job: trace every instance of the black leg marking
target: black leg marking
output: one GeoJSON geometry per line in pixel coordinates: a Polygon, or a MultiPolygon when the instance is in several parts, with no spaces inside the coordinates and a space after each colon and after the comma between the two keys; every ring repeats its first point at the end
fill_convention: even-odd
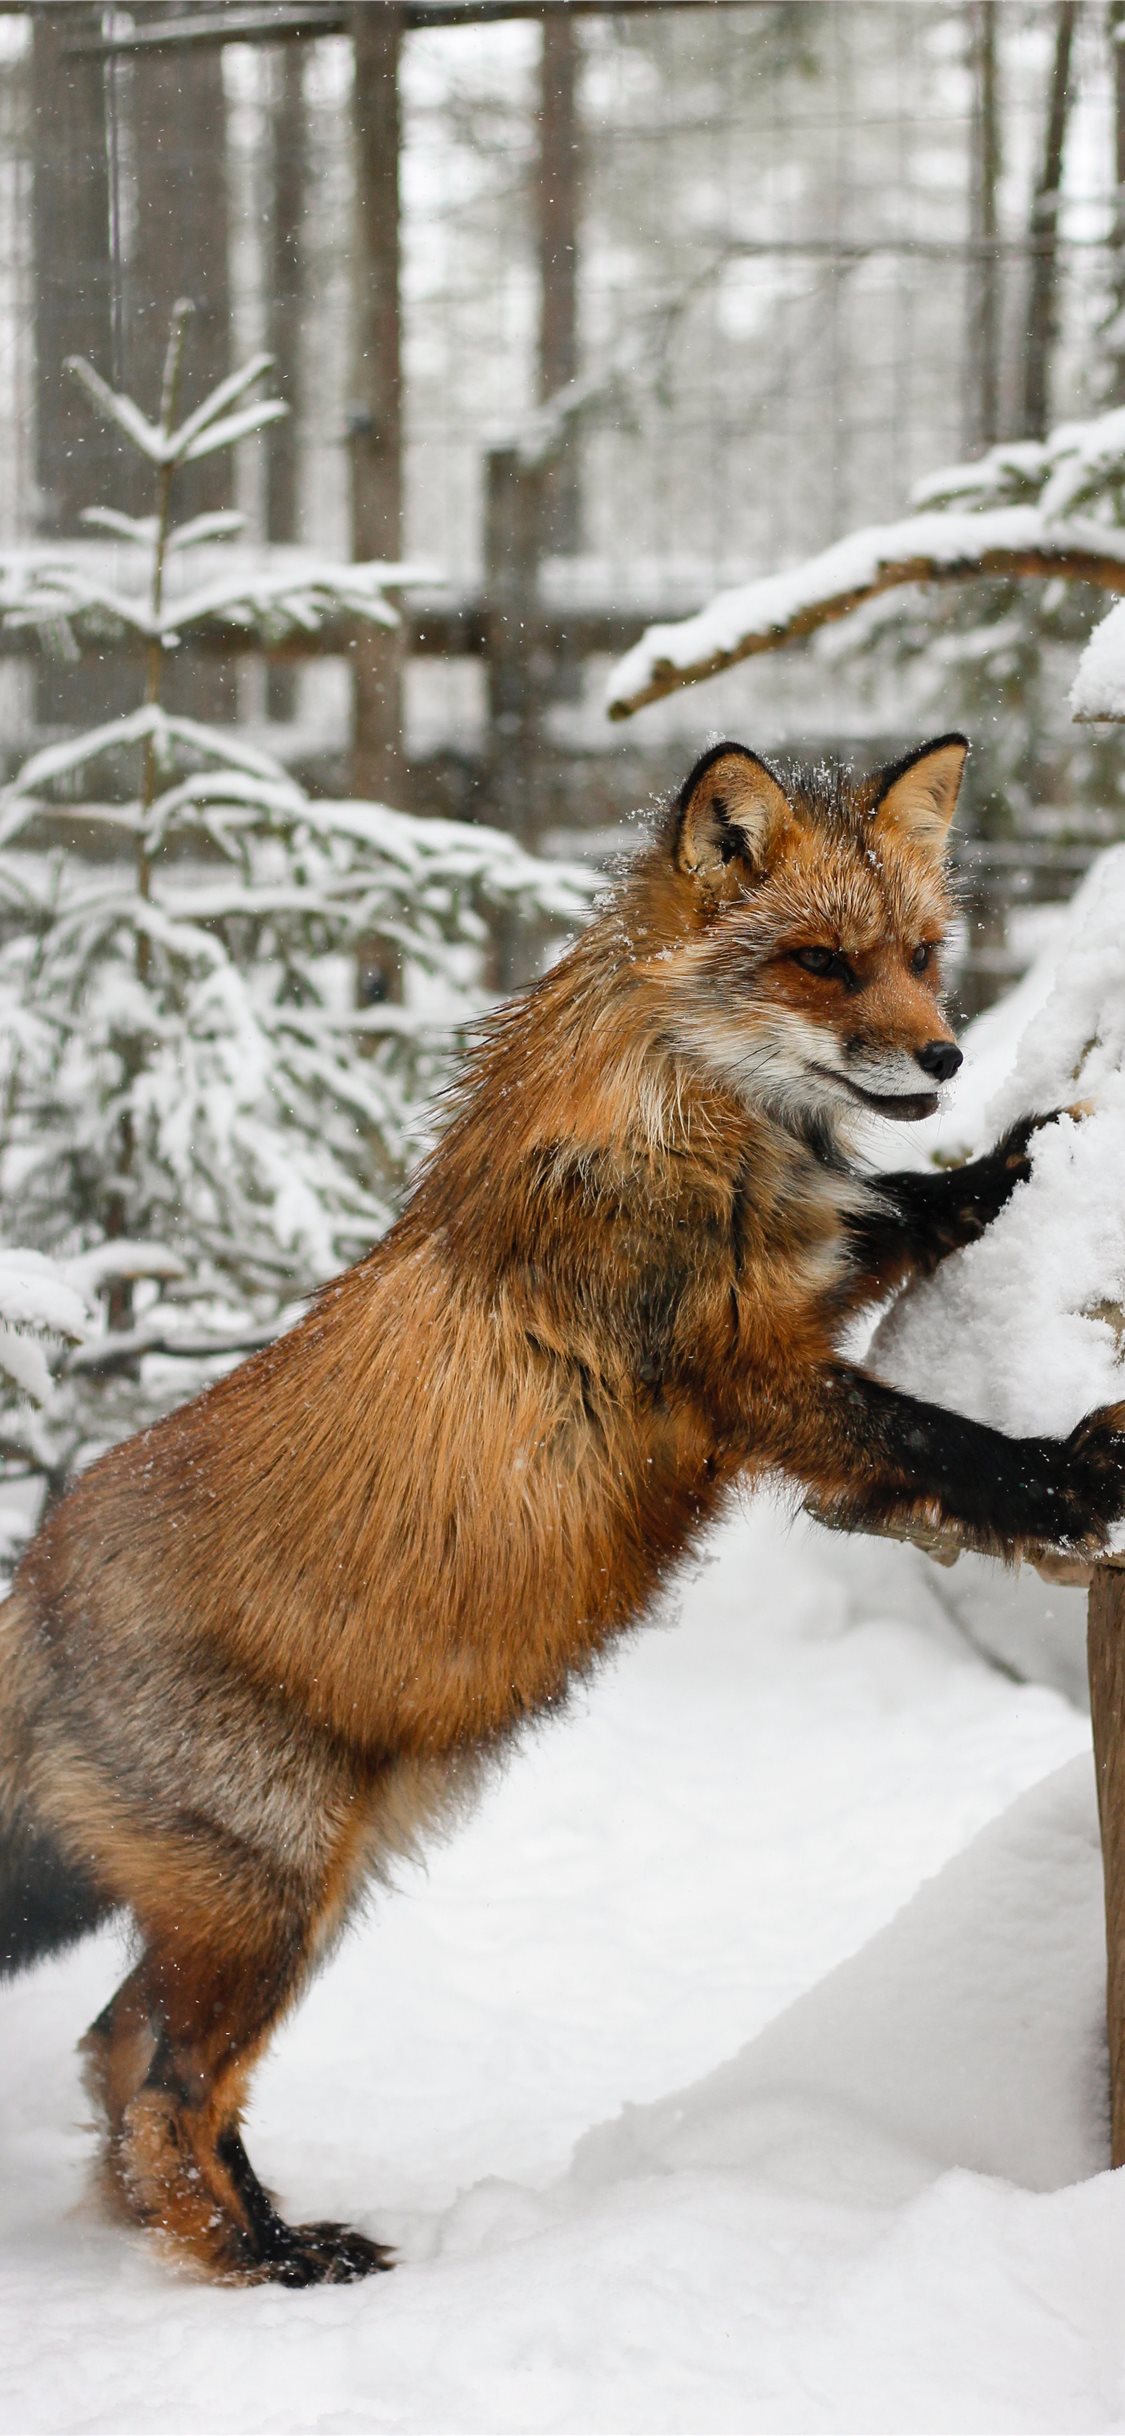
{"type": "Polygon", "coordinates": [[[250,2233],[244,2237],[248,2263],[267,2268],[270,2279],[291,2287],[355,2281],[374,2273],[389,2271],[395,2263],[393,2251],[346,2225],[328,2222],[291,2226],[282,2219],[250,2163],[239,2131],[230,2125],[219,2135],[215,2146],[245,2212],[250,2233]]]}

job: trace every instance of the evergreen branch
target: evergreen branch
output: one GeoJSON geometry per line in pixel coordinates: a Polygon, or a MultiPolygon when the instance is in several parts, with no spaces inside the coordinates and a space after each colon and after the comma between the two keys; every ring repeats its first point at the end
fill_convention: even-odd
{"type": "Polygon", "coordinates": [[[225,1336],[169,1334],[164,1323],[140,1323],[75,1348],[64,1365],[65,1373],[102,1377],[131,1371],[138,1360],[146,1355],[199,1360],[220,1358],[250,1353],[273,1343],[285,1322],[281,1319],[225,1336]]]}
{"type": "Polygon", "coordinates": [[[231,416],[201,432],[175,460],[176,464],[196,461],[223,448],[234,446],[239,441],[289,415],[289,408],[281,399],[261,401],[248,406],[236,415],[231,416]]]}
{"type": "Polygon", "coordinates": [[[128,395],[114,391],[83,357],[67,358],[65,367],[86,391],[104,418],[116,424],[150,462],[159,465],[168,461],[167,442],[159,426],[152,423],[128,395]]]}
{"type": "Polygon", "coordinates": [[[257,381],[274,368],[274,357],[261,351],[217,384],[170,436],[176,454],[182,459],[186,456],[194,439],[239,400],[257,381]]]}

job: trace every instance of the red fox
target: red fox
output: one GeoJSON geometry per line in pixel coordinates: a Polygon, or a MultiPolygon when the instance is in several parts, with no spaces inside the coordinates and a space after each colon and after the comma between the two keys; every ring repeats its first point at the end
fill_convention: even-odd
{"type": "Polygon", "coordinates": [[[961,1059],[940,1009],[940,954],[950,908],[942,864],[967,746],[949,734],[859,783],[826,768],[780,775],[738,743],[708,751],[608,904],[550,972],[491,1019],[461,1081],[444,1134],[385,1241],[317,1295],[301,1324],[190,1403],[90,1466],[27,1549],[2,1616],[0,1684],[0,1967],[13,1972],[120,1911],[137,1931],[136,1964],[83,2043],[104,2127],[104,2182],[119,2209],[218,2278],[299,2285],[356,2278],[391,2263],[381,2244],[340,2224],[287,2225],[247,2162],[239,2125],[255,2058],[341,1932],[367,1880],[470,1792],[481,1767],[645,1611],[742,1477],[786,1476],[848,1526],[923,1520],[1005,1556],[1042,1541],[1096,1551],[1125,1505],[1125,1404],[1093,1413],[1067,1437],[1018,1440],[891,1390],[837,1350],[848,1317],[978,1234],[1027,1172],[1032,1118],[960,1171],[864,1176],[849,1139],[857,1109],[904,1121],[926,1116],[961,1059]]]}

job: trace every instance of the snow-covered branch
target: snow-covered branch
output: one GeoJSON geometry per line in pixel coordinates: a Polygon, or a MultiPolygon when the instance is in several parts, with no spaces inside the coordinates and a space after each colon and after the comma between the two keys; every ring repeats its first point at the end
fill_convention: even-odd
{"type": "Polygon", "coordinates": [[[1052,521],[1037,503],[973,511],[929,511],[852,534],[797,567],[725,591],[692,617],[651,627],[614,670],[607,695],[608,716],[620,720],[680,688],[704,680],[749,657],[804,638],[886,592],[905,585],[964,581],[986,577],[1062,579],[1125,595],[1125,532],[1091,519],[1052,521]]]}
{"type": "Polygon", "coordinates": [[[131,520],[128,533],[100,523],[119,545],[116,551],[105,542],[69,542],[64,560],[55,546],[25,544],[0,553],[0,616],[9,629],[66,627],[78,640],[135,637],[173,647],[239,629],[272,643],[348,620],[394,626],[399,614],[388,594],[437,583],[436,570],[409,562],[337,562],[299,546],[239,547],[233,544],[233,526],[218,527],[219,518],[197,519],[169,535],[168,550],[175,569],[159,609],[153,613],[146,588],[116,579],[123,549],[151,546],[150,520],[131,520]],[[180,562],[203,545],[205,569],[202,581],[197,558],[190,583],[179,576],[180,562]]]}

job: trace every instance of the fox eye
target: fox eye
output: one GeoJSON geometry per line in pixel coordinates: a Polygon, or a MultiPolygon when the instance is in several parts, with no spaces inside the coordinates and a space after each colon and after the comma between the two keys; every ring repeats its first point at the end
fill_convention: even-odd
{"type": "Polygon", "coordinates": [[[911,970],[917,974],[922,974],[927,970],[932,960],[933,948],[931,942],[922,942],[914,950],[910,958],[911,970]]]}
{"type": "Polygon", "coordinates": [[[839,952],[824,946],[809,946],[791,951],[792,960],[805,971],[818,976],[839,979],[850,985],[854,977],[846,960],[839,952]]]}

